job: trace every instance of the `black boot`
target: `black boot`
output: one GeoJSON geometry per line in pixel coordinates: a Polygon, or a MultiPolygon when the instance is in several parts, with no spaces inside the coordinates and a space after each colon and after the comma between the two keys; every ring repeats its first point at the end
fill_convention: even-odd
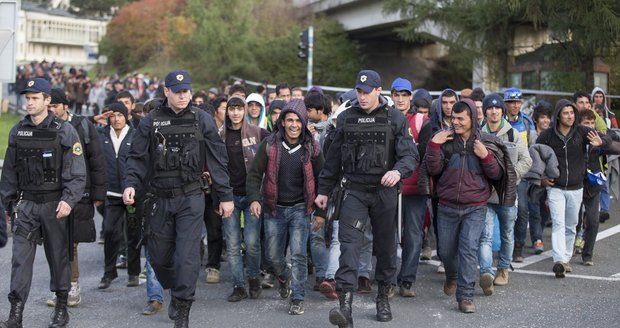
{"type": "Polygon", "coordinates": [[[67,307],[68,291],[63,291],[61,292],[56,292],[56,298],[57,298],[55,307],[54,312],[52,316],[52,320],[48,326],[49,328],[53,328],[64,327],[68,324],[69,320],[69,316],[67,311],[67,307]]]}
{"type": "Polygon", "coordinates": [[[336,325],[340,328],[353,328],[352,311],[352,292],[348,292],[338,291],[337,293],[338,295],[340,306],[332,309],[329,314],[329,319],[331,324],[336,325]]]}
{"type": "Polygon", "coordinates": [[[388,297],[391,287],[391,283],[387,282],[380,281],[379,284],[378,292],[376,300],[376,306],[377,312],[376,317],[378,322],[387,322],[392,320],[392,315],[388,299],[388,297]]]}
{"type": "Polygon", "coordinates": [[[11,306],[9,317],[7,321],[3,323],[4,327],[11,328],[22,328],[22,319],[24,307],[24,302],[15,298],[9,297],[10,302],[11,306]]]}
{"type": "Polygon", "coordinates": [[[182,300],[178,299],[176,300],[176,304],[178,311],[178,315],[176,319],[175,318],[175,323],[174,328],[188,328],[189,326],[189,314],[192,303],[192,301],[188,300],[182,300]]]}

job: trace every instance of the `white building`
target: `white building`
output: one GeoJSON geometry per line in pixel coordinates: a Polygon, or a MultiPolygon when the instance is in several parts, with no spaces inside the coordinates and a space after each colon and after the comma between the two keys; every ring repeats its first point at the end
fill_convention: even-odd
{"type": "MultiPolygon", "coordinates": [[[[62,62],[63,64],[88,67],[97,63],[98,43],[105,34],[108,20],[97,18],[79,18],[62,9],[50,8],[26,1],[22,1],[18,16],[17,42],[16,61],[18,65],[35,61],[45,60],[62,62]]],[[[66,5],[67,1],[53,1],[58,5],[66,5]]]]}

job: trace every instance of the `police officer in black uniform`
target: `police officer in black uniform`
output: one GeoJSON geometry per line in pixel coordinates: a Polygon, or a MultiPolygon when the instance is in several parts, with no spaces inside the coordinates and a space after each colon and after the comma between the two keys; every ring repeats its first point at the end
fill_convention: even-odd
{"type": "Polygon", "coordinates": [[[14,126],[10,132],[0,183],[0,196],[5,207],[13,213],[13,250],[10,292],[8,297],[11,304],[9,319],[3,323],[6,327],[22,327],[22,315],[31,285],[36,245],[43,243],[50,270],[51,281],[50,286],[51,291],[56,293],[57,301],[49,327],[65,327],[69,320],[67,309],[67,299],[70,286],[69,243],[67,218],[76,204],[83,196],[86,178],[86,172],[82,146],[77,133],[71,125],[57,118],[48,110],[51,88],[49,82],[41,78],[36,78],[27,82],[26,87],[22,92],[26,98],[28,115],[14,126]]]}
{"type": "Polygon", "coordinates": [[[409,125],[401,112],[389,106],[386,99],[381,96],[381,79],[377,72],[370,70],[363,70],[358,73],[356,84],[357,99],[352,101],[350,107],[338,116],[337,129],[320,176],[317,200],[317,205],[322,208],[326,207],[328,196],[337,183],[342,183],[345,189],[339,216],[340,266],[335,276],[340,307],[331,310],[329,318],[331,323],[340,327],[353,327],[351,308],[353,291],[357,290],[358,274],[357,270],[364,237],[364,232],[368,224],[372,226],[373,238],[377,260],[375,278],[378,282],[378,293],[376,301],[377,313],[377,320],[382,322],[391,320],[392,316],[388,300],[388,294],[396,271],[397,229],[396,221],[398,196],[397,186],[400,180],[411,175],[419,160],[418,153],[409,130],[409,125]]]}
{"type": "Polygon", "coordinates": [[[170,72],[166,77],[164,90],[166,98],[161,105],[142,119],[135,134],[129,154],[123,199],[128,206],[134,203],[135,191],[145,180],[150,171],[150,190],[157,198],[151,207],[144,209],[149,217],[149,235],[147,239],[147,248],[157,277],[164,289],[171,289],[172,300],[169,309],[169,315],[175,322],[175,327],[187,327],[190,309],[200,268],[200,243],[205,203],[201,176],[205,162],[208,167],[213,181],[213,191],[219,200],[219,212],[224,217],[230,216],[233,209],[233,198],[227,171],[228,158],[226,148],[218,134],[215,122],[209,114],[191,105],[191,84],[189,74],[182,70],[170,72]]]}
{"type": "MultiPolygon", "coordinates": [[[[94,206],[100,206],[106,198],[107,182],[105,160],[101,145],[100,137],[94,125],[85,117],[69,112],[69,102],[63,89],[53,88],[51,92],[51,100],[49,108],[57,118],[70,123],[78,134],[83,150],[86,169],[86,184],[83,196],[73,209],[70,217],[72,229],[73,252],[71,262],[71,289],[69,295],[69,306],[77,306],[81,300],[79,282],[79,270],[77,248],[77,244],[81,242],[93,242],[97,239],[94,220],[94,206]]],[[[55,306],[55,299],[51,299],[46,302],[51,306],[55,306]]]]}

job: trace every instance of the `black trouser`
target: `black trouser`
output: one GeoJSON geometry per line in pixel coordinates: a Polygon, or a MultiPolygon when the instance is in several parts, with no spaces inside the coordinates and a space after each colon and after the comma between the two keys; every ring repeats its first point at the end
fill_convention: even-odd
{"type": "Polygon", "coordinates": [[[338,290],[345,291],[352,291],[357,290],[359,259],[364,240],[364,232],[370,220],[373,234],[373,247],[376,252],[376,258],[375,281],[393,282],[396,271],[396,254],[397,246],[396,235],[397,189],[393,188],[380,188],[375,192],[365,192],[354,190],[347,190],[342,204],[338,235],[341,253],[339,260],[340,266],[335,275],[338,290]]]}
{"type": "Polygon", "coordinates": [[[104,234],[105,242],[104,246],[105,270],[104,277],[113,279],[118,276],[116,267],[116,263],[121,247],[124,242],[125,236],[127,237],[127,265],[128,275],[136,276],[140,274],[141,269],[140,260],[140,249],[139,245],[141,234],[141,224],[139,211],[142,207],[142,202],[135,200],[136,211],[134,215],[127,214],[127,208],[123,203],[121,198],[112,197],[108,197],[106,201],[106,205],[104,221],[104,234]]]}
{"type": "Polygon", "coordinates": [[[582,212],[580,217],[583,217],[584,231],[584,236],[585,244],[582,253],[582,258],[584,261],[588,261],[592,260],[594,247],[599,227],[599,215],[600,191],[593,196],[594,197],[588,198],[584,197],[582,203],[582,212]]]}
{"type": "Polygon", "coordinates": [[[68,291],[70,287],[70,279],[71,275],[68,252],[68,242],[67,219],[57,220],[56,215],[57,201],[37,203],[23,199],[17,208],[17,217],[14,222],[13,249],[11,278],[9,300],[16,299],[26,302],[31,286],[33,270],[33,263],[36,252],[36,239],[26,239],[23,233],[33,232],[43,237],[43,243],[50,272],[50,288],[51,292],[68,291]]]}
{"type": "Polygon", "coordinates": [[[216,213],[216,209],[213,203],[213,198],[209,195],[205,195],[205,202],[204,221],[207,232],[207,260],[206,267],[211,268],[220,269],[220,264],[223,247],[222,218],[216,213]]]}
{"type": "Polygon", "coordinates": [[[151,264],[159,281],[164,289],[171,289],[171,296],[181,300],[193,300],[201,264],[200,257],[200,246],[205,203],[204,194],[200,190],[194,194],[169,198],[157,197],[154,207],[148,215],[150,216],[150,235],[147,242],[147,250],[151,259],[151,264]]]}

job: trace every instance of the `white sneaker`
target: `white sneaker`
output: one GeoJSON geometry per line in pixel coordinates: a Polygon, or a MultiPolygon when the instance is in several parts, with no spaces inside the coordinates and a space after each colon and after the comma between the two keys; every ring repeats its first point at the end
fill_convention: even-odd
{"type": "Polygon", "coordinates": [[[56,296],[54,295],[51,299],[47,299],[46,302],[47,305],[51,307],[55,307],[56,303],[56,296]]]}
{"type": "Polygon", "coordinates": [[[206,283],[212,284],[219,283],[220,281],[220,271],[214,268],[207,268],[205,269],[206,277],[206,283]]]}
{"type": "Polygon", "coordinates": [[[71,307],[75,307],[80,304],[81,300],[80,291],[80,287],[78,282],[72,282],[71,284],[71,288],[68,295],[68,306],[71,307]]]}
{"type": "Polygon", "coordinates": [[[437,273],[445,273],[445,269],[442,262],[438,267],[437,269],[437,273]]]}

